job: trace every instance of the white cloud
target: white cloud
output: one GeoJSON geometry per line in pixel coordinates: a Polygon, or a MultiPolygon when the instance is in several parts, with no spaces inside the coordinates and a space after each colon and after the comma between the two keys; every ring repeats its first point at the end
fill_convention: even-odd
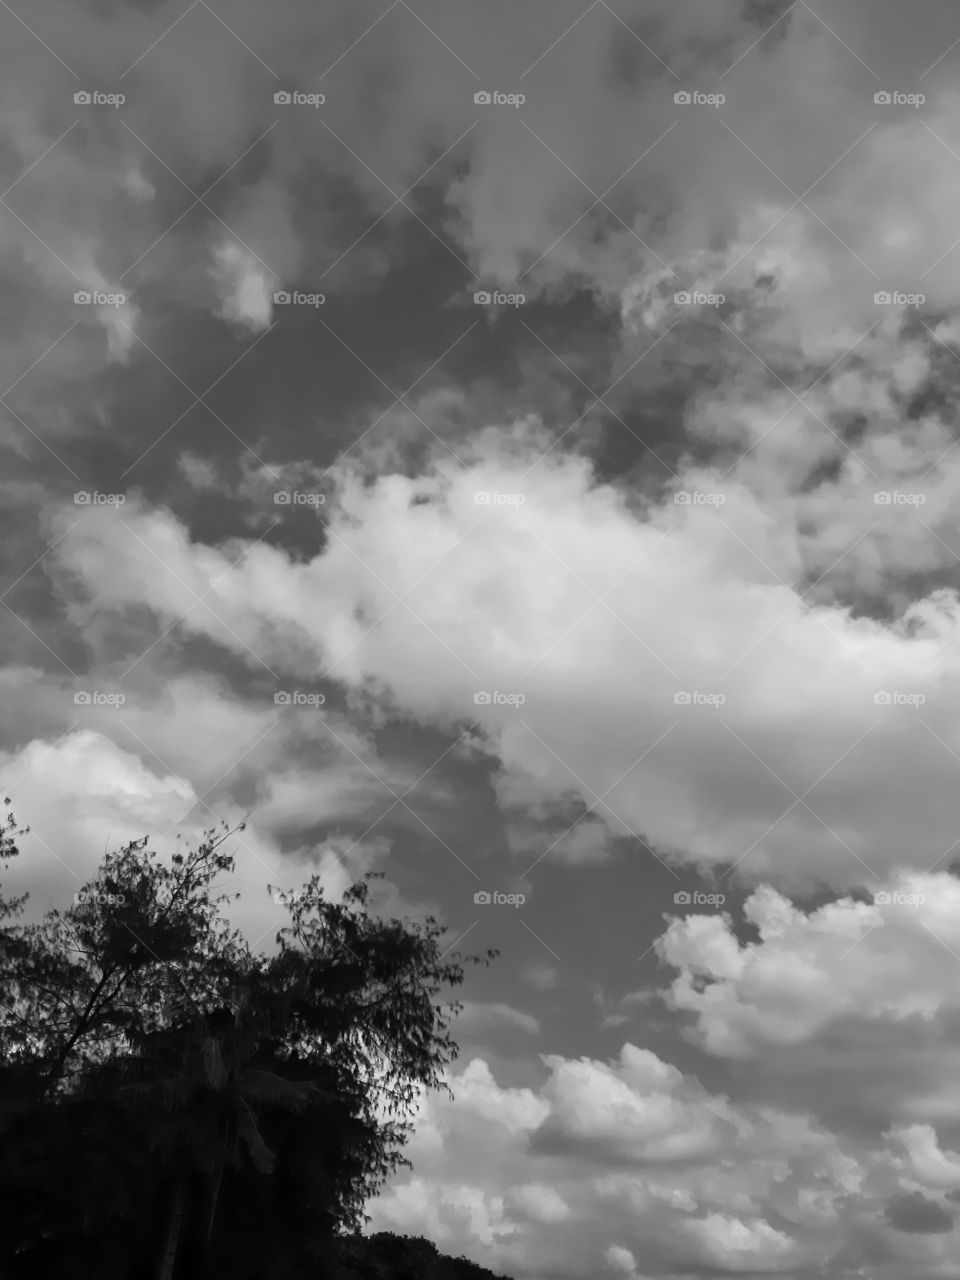
{"type": "MultiPolygon", "coordinates": [[[[423,1099],[411,1151],[417,1174],[396,1179],[372,1204],[373,1228],[428,1233],[452,1253],[460,1252],[507,1274],[577,1278],[604,1271],[634,1276],[640,1258],[646,1275],[698,1275],[704,1267],[735,1273],[843,1274],[842,1267],[859,1256],[860,1223],[875,1222],[873,1256],[899,1247],[881,1220],[886,1201],[916,1189],[915,1164],[906,1159],[911,1133],[877,1134],[870,1140],[831,1133],[806,1114],[730,1102],[649,1052],[627,1043],[612,1063],[552,1056],[543,1059],[546,1075],[537,1091],[501,1088],[479,1059],[451,1076],[456,1102],[437,1094],[423,1099]],[[693,1145],[669,1158],[650,1141],[657,1115],[663,1127],[695,1125],[697,1115],[723,1118],[712,1143],[693,1145]],[[574,1126],[579,1143],[563,1147],[541,1141],[546,1134],[571,1131],[574,1126]]],[[[923,1238],[917,1274],[933,1277],[951,1249],[949,1235],[923,1238]]],[[[936,1199],[953,1182],[941,1180],[926,1193],[936,1199]]]]}
{"type": "MultiPolygon", "coordinates": [[[[94,877],[106,852],[146,835],[162,858],[167,859],[185,842],[194,848],[205,832],[217,827],[219,814],[201,804],[198,788],[182,774],[172,772],[148,749],[142,759],[97,729],[87,727],[0,753],[0,767],[18,822],[31,830],[17,841],[20,852],[5,874],[5,887],[11,895],[28,892],[27,919],[38,919],[46,909],[68,906],[74,892],[94,877]]],[[[338,837],[282,854],[268,824],[254,822],[231,836],[225,847],[235,858],[235,869],[225,891],[242,893],[239,901],[224,907],[230,919],[259,950],[270,950],[276,931],[288,922],[288,912],[266,891],[269,883],[283,890],[298,887],[310,876],[319,872],[325,893],[336,901],[361,873],[381,865],[389,848],[382,840],[348,841],[338,837]]],[[[376,886],[372,899],[375,909],[402,916],[411,910],[390,882],[376,886]]],[[[231,805],[226,812],[233,827],[243,814],[231,805]]],[[[189,763],[189,743],[178,758],[189,763]]]]}
{"type": "Polygon", "coordinates": [[[636,1268],[636,1262],[632,1253],[628,1250],[616,1245],[610,1245],[604,1253],[604,1260],[611,1272],[617,1275],[633,1276],[636,1268]]]}
{"type": "Polygon", "coordinates": [[[573,1063],[551,1055],[543,1060],[553,1073],[545,1094],[551,1105],[551,1115],[540,1130],[539,1141],[571,1150],[599,1143],[611,1154],[640,1161],[671,1160],[703,1156],[717,1149],[730,1122],[725,1107],[699,1095],[683,1096],[681,1072],[659,1060],[653,1053],[625,1044],[618,1064],[613,1067],[583,1059],[573,1063]]]}
{"type": "Polygon", "coordinates": [[[571,1217],[572,1211],[566,1201],[551,1187],[541,1184],[527,1184],[512,1189],[507,1193],[506,1202],[507,1209],[516,1216],[547,1226],[565,1221],[571,1217]]]}
{"type": "Polygon", "coordinates": [[[276,284],[274,276],[251,252],[231,239],[214,248],[211,272],[220,298],[220,305],[217,313],[221,318],[257,333],[269,327],[272,318],[273,294],[276,284]]]}
{"type": "Polygon", "coordinates": [[[711,1214],[703,1219],[691,1222],[687,1228],[688,1234],[701,1246],[703,1263],[710,1266],[718,1266],[726,1270],[741,1270],[763,1268],[769,1270],[785,1270],[791,1267],[797,1259],[798,1249],[792,1239],[763,1220],[751,1222],[720,1214],[711,1214]]]}
{"type": "Polygon", "coordinates": [[[698,1041],[711,1053],[738,1058],[752,1056],[768,1045],[796,1045],[823,1035],[829,1028],[858,1019],[892,1026],[933,1022],[960,1007],[953,954],[960,946],[960,880],[943,872],[904,876],[884,891],[892,900],[887,906],[841,899],[807,913],[770,888],[761,888],[744,903],[744,915],[759,931],[759,942],[739,943],[728,916],[697,914],[674,920],[657,944],[658,955],[681,972],[668,989],[671,1006],[694,1014],[698,1041]]]}
{"type": "Polygon", "coordinates": [[[957,1190],[960,1186],[960,1155],[954,1152],[941,1150],[934,1126],[926,1125],[896,1126],[891,1132],[892,1144],[905,1152],[904,1168],[920,1187],[937,1192],[957,1190]]]}
{"type": "Polygon", "coordinates": [[[931,866],[951,847],[960,658],[954,645],[960,614],[952,592],[935,592],[889,624],[854,615],[842,605],[804,603],[791,582],[802,574],[795,532],[778,526],[775,511],[741,487],[722,508],[667,503],[638,514],[615,488],[594,482],[584,461],[540,455],[541,436],[510,435],[509,454],[494,458],[495,432],[471,456],[472,467],[410,480],[397,474],[365,486],[346,477],[329,511],[331,538],[325,551],[303,565],[266,546],[214,548],[192,543],[171,516],[128,502],[124,518],[135,539],[106,511],[87,512],[56,549],[60,562],[82,578],[101,612],[133,603],[149,604],[163,621],[175,619],[231,649],[314,680],[327,671],[350,688],[375,693],[406,714],[448,726],[478,718],[506,776],[498,786],[519,819],[525,785],[535,801],[528,817],[573,799],[590,809],[588,847],[572,836],[571,858],[597,857],[596,822],[615,835],[642,834],[662,855],[714,865],[737,860],[744,875],[791,885],[876,883],[898,865],[931,866]],[[478,717],[472,694],[483,689],[524,694],[524,706],[490,705],[478,717]],[[724,706],[675,705],[676,691],[724,691],[724,706]],[[520,506],[476,506],[478,490],[524,494],[520,506]],[[876,693],[927,697],[924,707],[875,703],[876,693]],[[242,549],[250,553],[228,573],[242,549]]]}

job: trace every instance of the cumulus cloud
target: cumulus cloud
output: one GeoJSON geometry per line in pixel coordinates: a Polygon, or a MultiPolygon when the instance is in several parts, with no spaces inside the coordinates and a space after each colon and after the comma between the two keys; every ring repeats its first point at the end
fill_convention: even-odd
{"type": "MultiPolygon", "coordinates": [[[[152,696],[148,685],[119,704],[96,700],[117,696],[103,680],[90,705],[75,705],[71,691],[37,672],[20,671],[12,689],[5,747],[0,754],[0,772],[19,821],[31,828],[5,878],[11,893],[29,892],[28,917],[35,919],[52,906],[62,908],[95,873],[105,852],[146,835],[164,859],[185,842],[194,846],[209,830],[246,821],[246,831],[234,831],[227,846],[236,861],[230,891],[243,895],[228,913],[251,942],[268,949],[287,912],[267,891],[268,884],[282,890],[299,887],[310,875],[319,874],[326,893],[336,899],[365,872],[384,870],[392,842],[380,832],[350,838],[337,828],[354,810],[367,817],[372,797],[360,780],[370,775],[356,760],[326,774],[327,801],[319,794],[315,777],[283,761],[282,741],[293,754],[317,730],[296,717],[286,723],[276,707],[251,706],[231,700],[213,681],[174,679],[161,697],[152,696]],[[256,778],[262,799],[244,807],[230,790],[238,774],[249,782],[256,778]],[[21,718],[28,710],[42,734],[22,742],[21,718]]],[[[383,914],[421,918],[438,908],[427,900],[409,901],[388,878],[374,885],[373,908],[383,914]]]]}
{"type": "Polygon", "coordinates": [[[907,1174],[924,1190],[955,1192],[960,1186],[960,1159],[955,1152],[941,1150],[935,1129],[929,1124],[914,1125],[895,1127],[891,1132],[894,1145],[903,1152],[907,1174]]]}
{"type": "Polygon", "coordinates": [[[733,863],[748,878],[773,877],[785,885],[878,883],[896,866],[930,867],[945,858],[956,839],[952,822],[956,601],[952,591],[935,591],[889,623],[852,614],[846,606],[808,603],[790,582],[801,576],[797,542],[757,497],[741,488],[726,506],[666,501],[637,513],[617,486],[596,481],[582,458],[541,454],[542,439],[529,434],[503,457],[477,450],[464,469],[452,467],[414,479],[394,474],[365,485],[346,476],[330,509],[327,548],[304,564],[264,545],[217,548],[191,542],[170,514],[128,503],[123,525],[107,509],[87,512],[58,544],[56,559],[103,612],[147,604],[164,622],[174,619],[250,661],[377,692],[399,711],[449,727],[476,719],[505,776],[498,786],[513,821],[528,784],[528,816],[575,799],[567,828],[591,812],[570,846],[571,859],[598,856],[597,823],[614,837],[646,839],[661,856],[715,867],[733,863]],[[498,696],[478,717],[473,697],[478,689],[498,696]],[[505,499],[478,505],[477,492],[505,499]]]}
{"type": "Polygon", "coordinates": [[[955,978],[948,960],[959,942],[955,931],[960,925],[960,882],[948,873],[906,875],[894,888],[879,890],[871,904],[842,898],[807,914],[771,888],[758,889],[745,903],[744,916],[759,932],[759,942],[739,943],[728,916],[697,914],[673,921],[656,946],[664,962],[681,970],[668,991],[673,1007],[694,1013],[698,1038],[710,1052],[733,1057],[747,1057],[762,1045],[792,1045],[815,1039],[833,1025],[858,1019],[889,1024],[931,1023],[954,1006],[955,978]]]}
{"type": "MultiPolygon", "coordinates": [[[[958,469],[952,404],[960,347],[957,203],[960,132],[952,4],[853,0],[838,9],[720,0],[529,4],[342,4],[232,5],[229,28],[204,6],[110,13],[56,1],[0,49],[0,143],[10,171],[0,224],[0,271],[10,303],[0,359],[14,521],[3,597],[17,662],[0,673],[5,709],[0,766],[30,835],[10,883],[46,906],[93,872],[104,848],[146,833],[193,838],[216,817],[254,814],[236,849],[246,931],[269,936],[277,922],[263,884],[290,885],[317,868],[336,895],[361,872],[419,852],[425,831],[461,864],[505,850],[534,904],[576,894],[588,965],[607,955],[586,891],[642,858],[637,934],[682,865],[751,892],[743,909],[668,916],[639,990],[609,972],[583,975],[590,1035],[630,1034],[616,1054],[587,1045],[566,982],[580,940],[520,957],[508,980],[471,992],[458,1024],[469,1061],[453,1078],[458,1100],[424,1099],[410,1151],[417,1168],[382,1191],[374,1219],[528,1280],[732,1274],[938,1279],[951,1273],[960,1172],[956,842],[958,469]],[[325,290],[333,361],[293,314],[266,341],[276,287],[325,290]],[[216,387],[240,365],[235,403],[215,401],[217,446],[158,385],[216,387]],[[421,293],[465,328],[443,372],[418,347],[421,293]],[[527,309],[469,326],[470,296],[480,283],[524,291],[527,309]],[[126,86],[124,110],[74,111],[61,55],[81,84],[126,86]],[[143,480],[122,507],[59,505],[64,488],[114,491],[143,480]],[[128,693],[122,711],[72,705],[74,683],[128,693]],[[323,692],[325,711],[276,708],[278,687],[323,692]],[[279,85],[325,90],[323,111],[273,101],[279,85]],[[473,103],[482,85],[527,95],[522,109],[473,103]],[[307,512],[274,505],[286,487],[324,496],[307,512]],[[674,101],[679,89],[726,95],[718,108],[674,101]],[[916,106],[873,99],[881,87],[926,95],[916,106]],[[120,305],[72,304],[81,289],[124,296],[120,305]],[[571,1024],[556,1044],[549,1005],[562,999],[571,1024]],[[419,376],[407,397],[384,410],[379,393],[419,376]],[[348,358],[373,391],[343,391],[348,358]]],[[[382,910],[415,915],[469,898],[430,870],[416,896],[389,880],[375,899],[382,910]]]]}
{"type": "MultiPolygon", "coordinates": [[[[515,1274],[571,1277],[592,1274],[699,1274],[701,1267],[730,1273],[813,1274],[821,1267],[843,1274],[850,1242],[870,1218],[879,1225],[872,1247],[876,1256],[890,1255],[909,1220],[913,1235],[945,1236],[942,1189],[919,1196],[901,1162],[902,1146],[894,1136],[852,1141],[824,1129],[807,1115],[730,1102],[651,1053],[628,1043],[612,1062],[544,1056],[544,1075],[536,1092],[499,1087],[480,1059],[450,1078],[457,1101],[424,1099],[412,1150],[418,1172],[386,1190],[372,1206],[375,1227],[429,1232],[485,1264],[513,1268],[515,1274]],[[724,1117],[712,1140],[667,1150],[650,1139],[657,1123],[676,1132],[701,1124],[697,1116],[724,1117]],[[579,1143],[560,1154],[539,1144],[538,1135],[557,1129],[575,1132],[579,1143]],[[505,1181],[515,1186],[504,1198],[500,1190],[505,1181]]],[[[929,1274],[935,1275],[939,1245],[930,1244],[929,1274]]]]}

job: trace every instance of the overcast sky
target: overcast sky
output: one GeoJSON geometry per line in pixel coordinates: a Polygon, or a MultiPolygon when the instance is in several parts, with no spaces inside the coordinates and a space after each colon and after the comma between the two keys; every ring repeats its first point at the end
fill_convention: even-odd
{"type": "Polygon", "coordinates": [[[417,1234],[519,1280],[699,1280],[720,1276],[894,1280],[960,1277],[960,463],[956,410],[960,340],[960,12],[949,0],[277,0],[49,1],[0,8],[0,604],[0,786],[31,831],[10,879],[38,911],[67,902],[109,848],[148,833],[165,855],[219,821],[251,820],[235,840],[238,923],[264,947],[285,916],[266,889],[321,872],[333,897],[368,869],[385,872],[378,909],[445,920],[450,947],[502,954],[467,980],[453,1093],[424,1100],[406,1170],[370,1206],[374,1228],[417,1234]]]}

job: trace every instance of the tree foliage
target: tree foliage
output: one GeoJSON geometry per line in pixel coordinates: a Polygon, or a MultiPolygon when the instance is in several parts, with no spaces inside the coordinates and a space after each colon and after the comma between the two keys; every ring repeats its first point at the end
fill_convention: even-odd
{"type": "MultiPolygon", "coordinates": [[[[371,875],[359,881],[336,903],[325,897],[319,876],[286,897],[288,919],[271,954],[256,953],[223,916],[227,895],[215,896],[215,881],[234,869],[226,827],[165,863],[140,839],[106,856],[94,880],[75,895],[73,906],[22,925],[23,900],[0,898],[0,1190],[11,1222],[0,1243],[3,1276],[122,1277],[136,1274],[166,1280],[229,1275],[232,1280],[302,1280],[407,1274],[380,1269],[426,1242],[399,1245],[358,1237],[365,1201],[401,1163],[412,1110],[422,1090],[436,1089],[457,1050],[448,1030],[459,1004],[437,998],[463,981],[465,963],[489,963],[495,952],[465,958],[441,951],[441,925],[377,918],[368,909],[371,875]]],[[[17,826],[10,816],[0,832],[0,863],[17,856],[17,826]]],[[[468,1263],[437,1273],[438,1280],[474,1280],[468,1263]]]]}

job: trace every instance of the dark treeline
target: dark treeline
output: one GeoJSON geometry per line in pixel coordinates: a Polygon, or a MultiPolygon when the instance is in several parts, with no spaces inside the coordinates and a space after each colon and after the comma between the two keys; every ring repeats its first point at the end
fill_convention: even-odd
{"type": "MultiPolygon", "coordinates": [[[[256,951],[227,921],[214,882],[234,870],[225,830],[162,863],[142,839],[106,856],[96,876],[67,908],[28,925],[21,920],[25,900],[0,896],[0,1189],[6,1223],[0,1235],[0,1276],[36,1280],[200,1280],[491,1280],[491,1273],[463,1259],[445,1258],[427,1241],[385,1233],[363,1237],[364,1203],[401,1164],[411,1111],[421,1090],[437,1088],[457,1049],[447,1030],[458,1003],[438,1003],[439,993],[462,982],[465,963],[488,963],[496,953],[443,959],[438,922],[383,920],[367,911],[370,876],[356,883],[338,904],[325,900],[318,876],[285,898],[287,921],[270,956],[256,951]]],[[[9,814],[0,833],[0,866],[19,856],[17,825],[9,814]]]]}

